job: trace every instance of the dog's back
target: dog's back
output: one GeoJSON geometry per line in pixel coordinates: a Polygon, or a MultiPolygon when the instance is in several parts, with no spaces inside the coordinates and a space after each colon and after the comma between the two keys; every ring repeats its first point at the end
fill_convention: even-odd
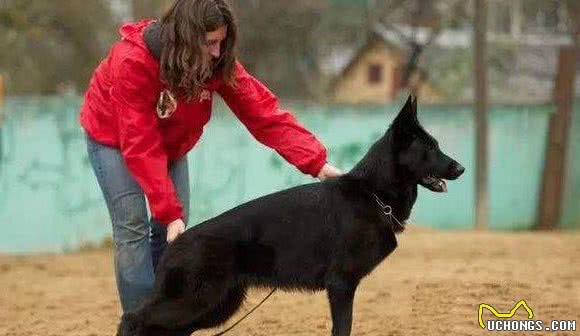
{"type": "Polygon", "coordinates": [[[376,206],[365,192],[358,189],[344,177],[320,183],[314,183],[293,188],[262,197],[244,204],[188,230],[173,243],[160,264],[160,273],[166,268],[181,264],[185,251],[196,260],[195,268],[227,263],[237,280],[249,285],[261,285],[292,289],[323,289],[330,268],[347,267],[356,278],[365,275],[377,263],[380,256],[394,249],[396,243],[387,222],[382,218],[376,206]],[[175,263],[172,259],[181,260],[175,263]]]}

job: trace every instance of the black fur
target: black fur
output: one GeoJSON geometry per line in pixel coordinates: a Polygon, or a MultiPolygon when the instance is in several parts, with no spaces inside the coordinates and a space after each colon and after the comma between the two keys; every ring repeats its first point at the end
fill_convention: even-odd
{"type": "Polygon", "coordinates": [[[244,204],[188,230],[169,246],[158,266],[154,297],[137,313],[127,315],[119,328],[119,335],[188,335],[196,330],[218,326],[228,320],[244,301],[246,289],[251,286],[267,287],[288,290],[327,291],[333,321],[332,336],[345,336],[351,333],[353,299],[358,283],[397,247],[395,232],[398,227],[392,218],[383,214],[373,194],[392,207],[395,218],[402,222],[408,218],[417,196],[417,186],[428,176],[444,179],[455,179],[463,173],[463,167],[440,151],[437,143],[420,125],[416,116],[416,101],[411,96],[405,106],[382,138],[377,141],[362,160],[347,175],[323,182],[304,185],[265,196],[244,204]]]}

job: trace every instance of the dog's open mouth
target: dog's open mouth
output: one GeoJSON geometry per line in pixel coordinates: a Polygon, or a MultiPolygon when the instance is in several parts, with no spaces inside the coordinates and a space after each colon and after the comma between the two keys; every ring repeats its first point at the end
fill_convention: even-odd
{"type": "Polygon", "coordinates": [[[420,184],[424,187],[432,191],[437,192],[446,192],[448,191],[446,182],[442,179],[429,175],[429,176],[425,177],[420,180],[420,184]]]}

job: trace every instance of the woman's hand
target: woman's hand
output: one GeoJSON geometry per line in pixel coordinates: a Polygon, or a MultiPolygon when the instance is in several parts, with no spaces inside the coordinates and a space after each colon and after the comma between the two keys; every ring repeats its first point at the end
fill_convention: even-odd
{"type": "Polygon", "coordinates": [[[317,177],[320,181],[323,181],[327,179],[327,178],[336,177],[343,175],[343,172],[337,168],[327,163],[322,167],[322,168],[317,177]]]}
{"type": "Polygon", "coordinates": [[[170,243],[174,240],[181,234],[185,231],[185,224],[181,219],[177,219],[169,224],[167,227],[167,236],[166,238],[168,243],[170,243]]]}

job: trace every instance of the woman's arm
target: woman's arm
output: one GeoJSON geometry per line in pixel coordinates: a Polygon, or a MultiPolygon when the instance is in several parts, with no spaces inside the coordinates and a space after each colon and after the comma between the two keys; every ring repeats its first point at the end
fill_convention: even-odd
{"type": "Polygon", "coordinates": [[[168,164],[168,158],[162,140],[155,109],[159,85],[154,73],[141,61],[127,58],[120,63],[111,91],[111,97],[114,103],[118,120],[120,143],[120,148],[127,167],[143,190],[149,202],[153,218],[166,225],[178,219],[183,219],[183,209],[169,175],[168,164]]]}
{"type": "Polygon", "coordinates": [[[325,147],[318,141],[316,137],[302,126],[290,112],[280,109],[277,97],[255,78],[248,73],[240,63],[236,63],[235,76],[235,85],[231,86],[224,83],[217,90],[232,111],[258,141],[275,150],[287,161],[295,166],[304,173],[317,177],[327,161],[327,153],[325,147]]]}

